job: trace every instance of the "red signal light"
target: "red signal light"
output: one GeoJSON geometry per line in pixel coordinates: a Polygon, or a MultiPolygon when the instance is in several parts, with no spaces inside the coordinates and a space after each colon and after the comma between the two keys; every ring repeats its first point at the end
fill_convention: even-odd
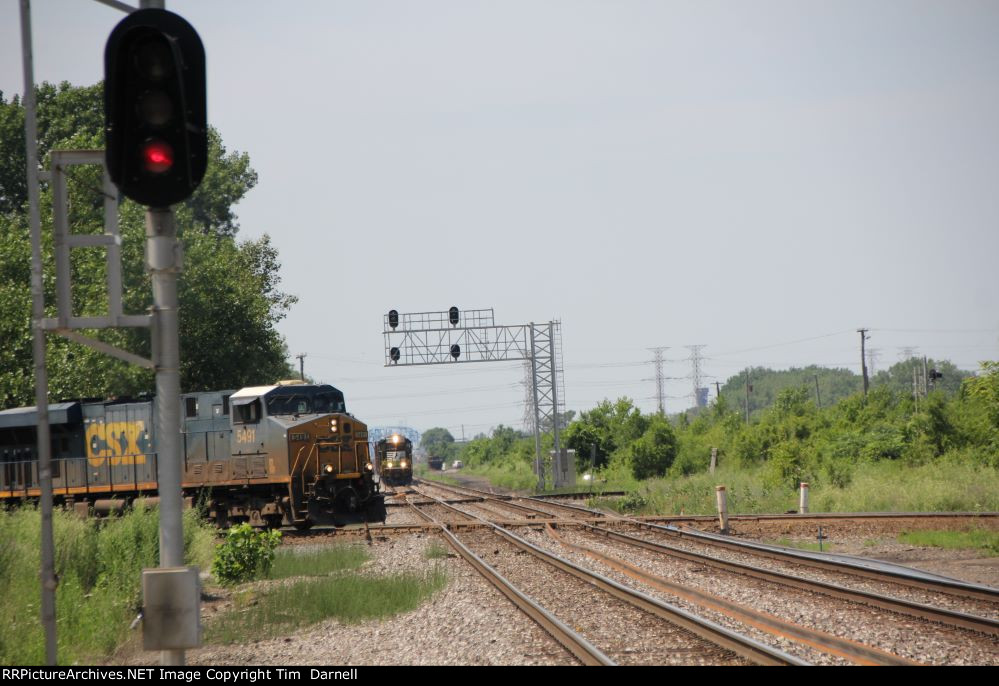
{"type": "Polygon", "coordinates": [[[145,143],[142,148],[142,156],[143,166],[146,171],[156,174],[161,174],[168,171],[172,168],[174,161],[174,151],[170,145],[162,141],[153,140],[145,143]]]}

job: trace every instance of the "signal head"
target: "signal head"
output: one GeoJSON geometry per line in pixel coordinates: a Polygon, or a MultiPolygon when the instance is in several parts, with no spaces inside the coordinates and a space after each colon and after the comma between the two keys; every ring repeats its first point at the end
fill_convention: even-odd
{"type": "Polygon", "coordinates": [[[390,358],[393,362],[397,362],[400,358],[400,349],[397,347],[392,347],[390,350],[390,358]]]}
{"type": "Polygon", "coordinates": [[[449,307],[448,313],[449,321],[452,326],[456,326],[459,321],[459,309],[455,306],[449,307]]]}
{"type": "Polygon", "coordinates": [[[453,358],[457,360],[461,352],[459,344],[452,344],[450,347],[450,353],[453,358]]]}
{"type": "Polygon", "coordinates": [[[164,9],[142,9],[131,13],[114,28],[105,46],[105,88],[106,162],[110,177],[126,197],[150,207],[165,207],[188,198],[202,181],[207,165],[207,128],[204,48],[199,36],[186,20],[164,9]]]}
{"type": "Polygon", "coordinates": [[[388,320],[389,326],[393,329],[397,328],[399,321],[399,316],[397,310],[391,309],[388,314],[388,320]]]}

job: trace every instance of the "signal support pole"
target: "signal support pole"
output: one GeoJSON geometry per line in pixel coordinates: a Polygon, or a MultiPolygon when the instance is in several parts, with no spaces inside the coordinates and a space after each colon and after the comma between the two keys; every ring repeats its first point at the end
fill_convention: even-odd
{"type": "Polygon", "coordinates": [[[45,316],[38,177],[36,100],[33,78],[33,52],[31,36],[30,0],[20,0],[22,59],[24,80],[25,138],[29,216],[32,250],[31,286],[32,300],[32,325],[37,421],[38,468],[40,485],[41,527],[40,575],[41,585],[41,618],[44,629],[46,664],[54,667],[57,663],[56,616],[56,597],[57,579],[54,569],[53,503],[51,457],[51,436],[48,409],[48,384],[46,366],[46,335],[41,323],[45,316]]]}
{"type": "MultiPolygon", "coordinates": [[[[152,278],[153,294],[153,330],[158,439],[157,464],[160,504],[160,568],[182,567],[184,563],[180,450],[179,311],[177,292],[177,281],[181,266],[180,245],[176,238],[176,226],[171,208],[149,208],[146,213],[147,263],[152,278]]],[[[184,665],[184,650],[163,650],[160,663],[166,666],[184,665]]]]}

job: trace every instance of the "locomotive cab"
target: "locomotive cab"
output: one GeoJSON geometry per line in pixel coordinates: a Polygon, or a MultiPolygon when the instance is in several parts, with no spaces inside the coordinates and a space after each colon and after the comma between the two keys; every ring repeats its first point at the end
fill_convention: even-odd
{"type": "Polygon", "coordinates": [[[346,412],[343,394],[330,385],[296,385],[245,388],[230,397],[234,456],[265,457],[272,475],[288,483],[282,522],[304,527],[317,520],[336,519],[337,515],[366,513],[369,518],[384,519],[384,505],[369,457],[367,426],[346,412]]]}

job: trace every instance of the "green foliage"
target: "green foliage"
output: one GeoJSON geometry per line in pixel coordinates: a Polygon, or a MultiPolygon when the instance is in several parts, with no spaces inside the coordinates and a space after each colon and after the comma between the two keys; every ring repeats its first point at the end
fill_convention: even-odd
{"type": "Polygon", "coordinates": [[[990,556],[999,556],[999,531],[995,531],[983,529],[974,529],[966,531],[919,531],[902,533],[898,537],[899,542],[920,546],[927,546],[948,548],[952,549],[957,548],[978,549],[990,556]]]}
{"type": "Polygon", "coordinates": [[[657,414],[650,419],[648,427],[641,437],[631,442],[628,446],[630,461],[635,478],[640,480],[664,476],[674,462],[677,452],[677,440],[676,435],[666,418],[657,414]]]}
{"type": "Polygon", "coordinates": [[[450,553],[450,548],[439,541],[431,541],[428,545],[424,552],[424,557],[429,560],[443,559],[447,558],[450,553]]]}
{"type": "MultiPolygon", "coordinates": [[[[138,507],[121,515],[102,520],[83,519],[58,508],[53,515],[56,572],[59,583],[56,595],[58,657],[61,664],[90,663],[109,654],[127,638],[129,625],[140,607],[141,571],[158,565],[158,511],[138,507]]],[[[0,664],[43,664],[45,659],[44,634],[39,618],[40,513],[30,506],[0,513],[0,584],[4,589],[0,602],[0,664]]],[[[194,509],[184,513],[185,563],[204,567],[210,563],[215,531],[198,519],[194,509]]]]}
{"type": "Polygon", "coordinates": [[[319,547],[292,546],[279,549],[275,553],[273,563],[267,574],[268,579],[277,579],[301,576],[324,576],[334,572],[358,568],[371,558],[364,547],[357,545],[336,545],[319,547]]]}
{"type": "Polygon", "coordinates": [[[435,427],[423,432],[421,436],[421,447],[427,451],[428,455],[436,457],[440,457],[450,460],[453,454],[455,440],[451,433],[445,428],[435,427]]]}
{"type": "Polygon", "coordinates": [[[258,531],[246,522],[230,529],[224,541],[217,546],[214,560],[212,564],[212,574],[218,582],[224,585],[233,585],[269,575],[275,555],[274,551],[280,542],[281,534],[276,530],[258,531]]]}
{"type": "MultiPolygon", "coordinates": [[[[205,179],[190,200],[174,207],[185,259],[179,282],[182,389],[189,391],[232,388],[272,381],[291,375],[285,344],[275,328],[297,299],[280,291],[279,258],[267,235],[255,241],[236,242],[238,227],[232,208],[257,181],[246,154],[226,151],[218,131],[209,131],[209,162],[205,179]]],[[[26,214],[23,109],[17,97],[7,102],[0,93],[0,341],[0,408],[34,404],[33,367],[30,327],[30,243],[26,214]]],[[[49,385],[52,398],[132,396],[155,389],[153,373],[53,335],[46,340],[49,385]]],[[[39,156],[46,167],[50,150],[103,148],[102,84],[86,87],[38,85],[39,156]]],[[[126,200],[119,208],[122,243],[123,302],[126,313],[142,313],[151,306],[152,294],[144,257],[144,208],[126,200]]],[[[103,250],[82,249],[72,251],[73,310],[82,316],[107,312],[106,271],[103,250]]],[[[73,233],[103,232],[103,205],[97,166],[72,167],[66,180],[73,233]]],[[[54,316],[55,298],[51,190],[43,185],[40,205],[43,241],[44,291],[48,316],[54,316]]],[[[83,333],[149,358],[151,352],[148,332],[140,329],[115,329],[83,333]]]]}
{"type": "Polygon", "coordinates": [[[623,397],[612,403],[606,399],[591,411],[581,413],[578,420],[571,423],[564,432],[564,440],[566,447],[576,450],[577,460],[581,468],[588,468],[592,446],[596,447],[595,464],[599,468],[608,464],[612,455],[621,448],[625,448],[644,434],[649,424],[649,418],[643,415],[629,398],[623,397]]]}
{"type": "Polygon", "coordinates": [[[208,643],[244,642],[279,635],[293,628],[313,624],[333,616],[344,623],[355,623],[372,618],[383,618],[414,609],[435,592],[443,588],[448,580],[442,567],[436,566],[426,573],[405,573],[386,576],[369,576],[355,572],[317,579],[309,579],[269,588],[253,598],[249,608],[228,613],[209,625],[206,632],[208,643]]]}

